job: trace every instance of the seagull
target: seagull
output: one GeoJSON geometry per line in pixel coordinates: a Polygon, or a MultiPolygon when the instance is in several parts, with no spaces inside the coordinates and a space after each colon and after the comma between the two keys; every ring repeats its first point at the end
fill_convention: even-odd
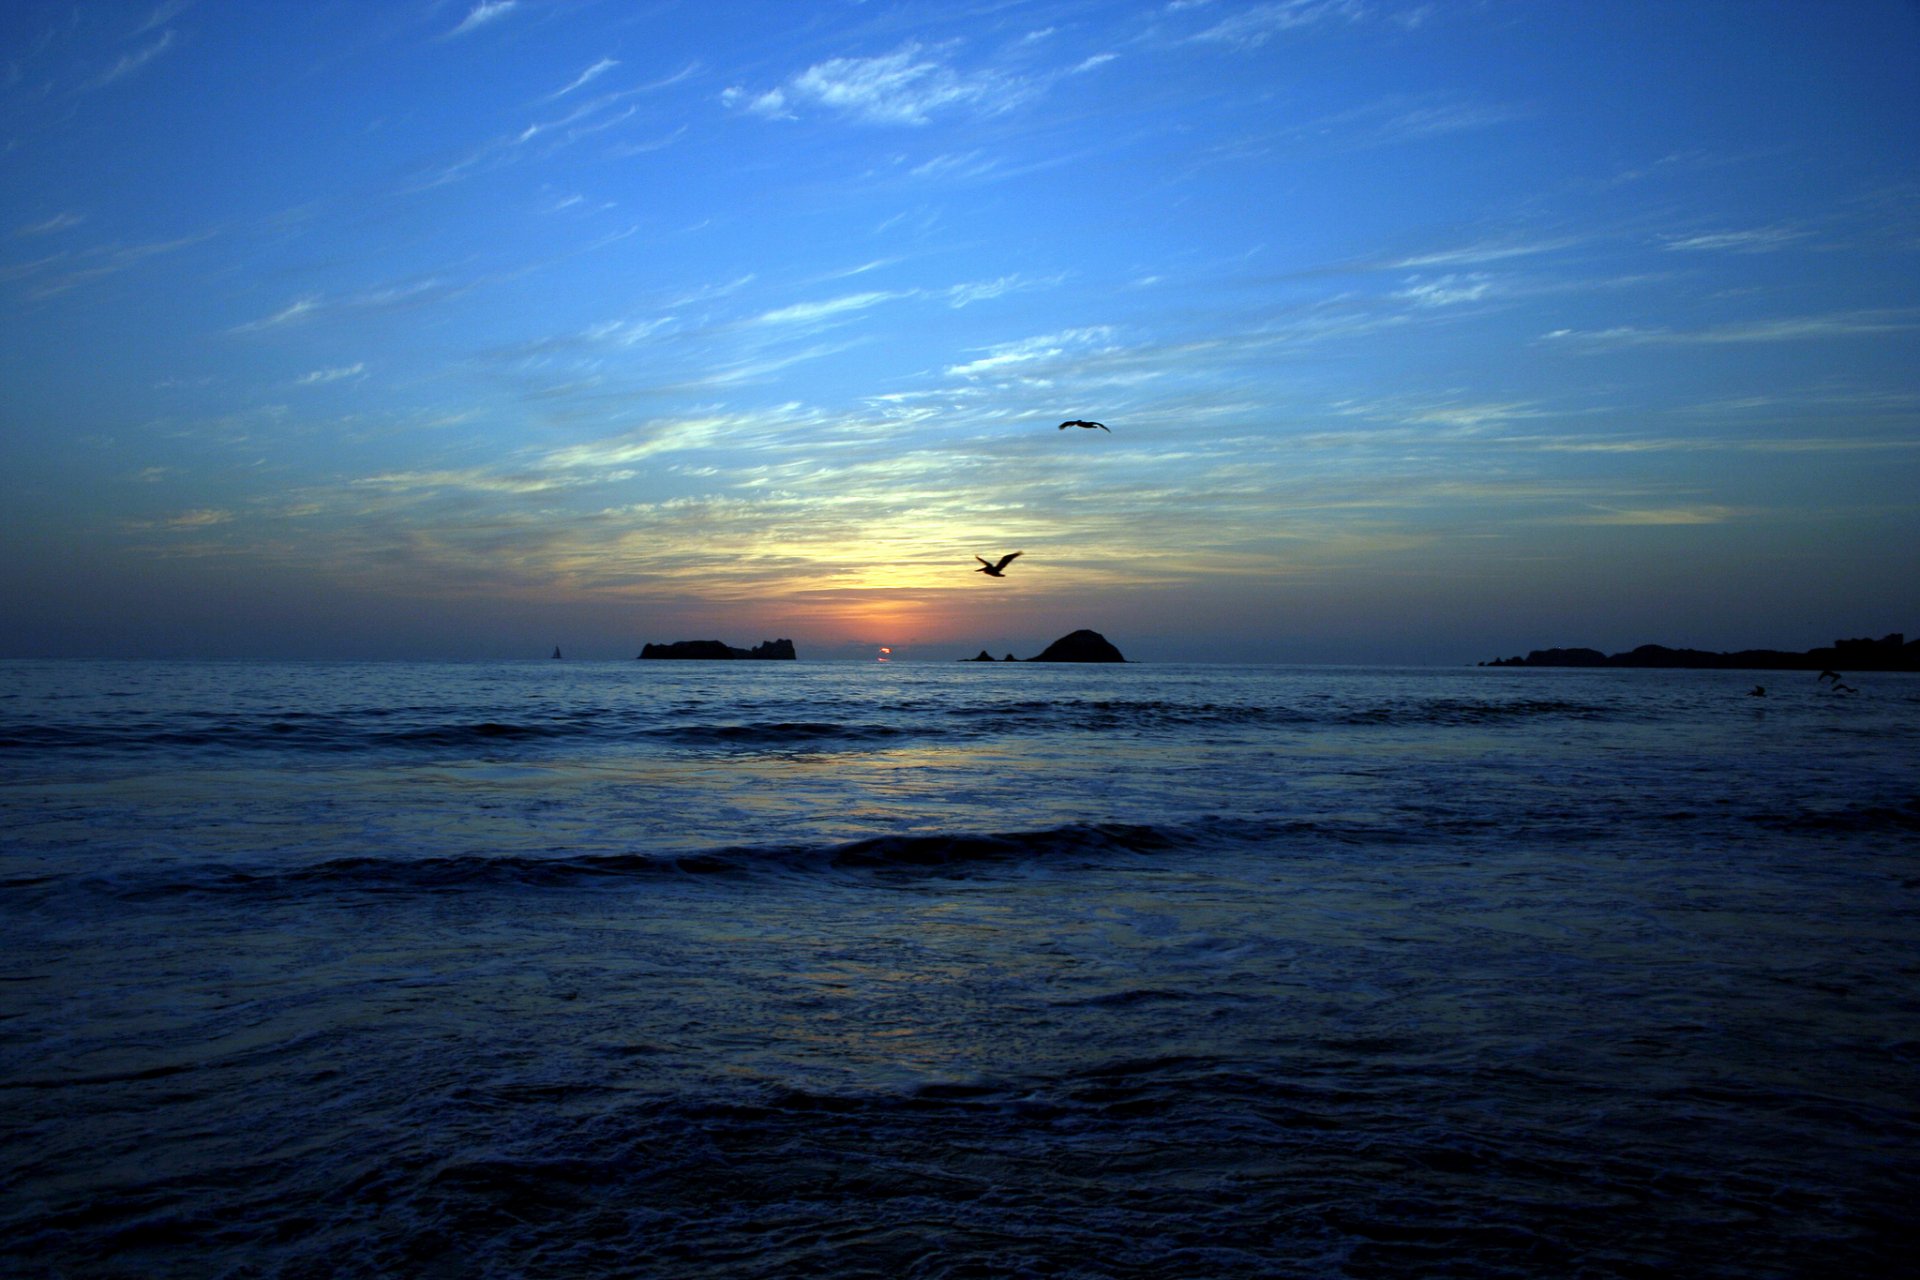
{"type": "Polygon", "coordinates": [[[1061,422],[1058,429],[1064,429],[1072,427],[1091,429],[1096,428],[1107,431],[1111,434],[1111,429],[1104,424],[1099,422],[1077,419],[1061,422]]]}
{"type": "Polygon", "coordinates": [[[998,578],[1004,576],[1003,571],[1011,561],[1024,553],[1017,551],[1003,556],[996,564],[976,555],[982,567],[976,571],[998,578]]]}
{"type": "Polygon", "coordinates": [[[1840,674],[1830,669],[1823,669],[1817,677],[1816,683],[1832,679],[1837,686],[1841,681],[1840,674]]]}

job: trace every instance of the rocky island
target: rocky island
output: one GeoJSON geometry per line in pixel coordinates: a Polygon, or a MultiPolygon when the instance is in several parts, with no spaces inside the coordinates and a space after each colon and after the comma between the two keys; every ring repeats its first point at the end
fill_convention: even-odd
{"type": "Polygon", "coordinates": [[[647,643],[637,658],[644,659],[729,660],[739,659],[776,660],[792,660],[797,657],[792,640],[783,638],[765,641],[751,649],[733,647],[716,640],[702,640],[680,641],[669,644],[647,643]]]}
{"type": "MultiPolygon", "coordinates": [[[[1124,663],[1125,659],[1118,649],[1097,632],[1087,629],[1079,629],[1053,642],[1040,654],[1025,661],[1034,662],[1101,662],[1124,663]]],[[[981,662],[992,662],[996,660],[984,648],[976,657],[962,661],[981,662]]],[[[1009,653],[1003,661],[1010,662],[1020,661],[1009,653]]]]}
{"type": "Polygon", "coordinates": [[[1531,651],[1525,656],[1491,660],[1477,665],[1495,667],[1571,667],[1895,671],[1920,671],[1920,640],[1906,642],[1901,632],[1877,640],[1869,638],[1837,639],[1832,645],[1801,652],[1758,649],[1729,652],[1714,652],[1647,644],[1626,652],[1608,655],[1592,648],[1553,648],[1531,651]]]}

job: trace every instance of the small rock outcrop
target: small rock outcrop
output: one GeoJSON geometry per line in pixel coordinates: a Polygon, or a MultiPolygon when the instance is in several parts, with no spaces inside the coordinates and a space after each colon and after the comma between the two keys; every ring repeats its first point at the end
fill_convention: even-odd
{"type": "Polygon", "coordinates": [[[1028,660],[1036,662],[1096,662],[1125,663],[1125,659],[1118,649],[1099,633],[1088,629],[1080,629],[1053,642],[1040,654],[1028,660]]]}
{"type": "Polygon", "coordinates": [[[783,638],[764,642],[750,649],[732,647],[716,640],[679,641],[668,644],[647,643],[638,657],[644,659],[731,660],[739,659],[790,660],[797,658],[792,640],[783,638]]]}

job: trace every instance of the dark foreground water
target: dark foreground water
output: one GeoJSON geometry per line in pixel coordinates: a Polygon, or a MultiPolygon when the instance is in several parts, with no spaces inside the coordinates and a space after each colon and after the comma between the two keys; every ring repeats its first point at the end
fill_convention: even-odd
{"type": "Polygon", "coordinates": [[[1895,1274],[1910,1263],[1920,1165],[1920,679],[1859,674],[1850,698],[1797,673],[640,663],[435,665],[0,664],[0,1273],[12,1276],[1787,1276],[1895,1274]]]}

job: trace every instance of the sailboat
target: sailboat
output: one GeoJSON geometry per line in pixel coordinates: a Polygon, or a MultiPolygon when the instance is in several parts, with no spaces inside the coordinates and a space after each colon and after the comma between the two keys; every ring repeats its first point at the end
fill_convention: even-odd
{"type": "Polygon", "coordinates": [[[551,656],[553,660],[561,660],[563,655],[560,648],[556,645],[551,656]]]}

